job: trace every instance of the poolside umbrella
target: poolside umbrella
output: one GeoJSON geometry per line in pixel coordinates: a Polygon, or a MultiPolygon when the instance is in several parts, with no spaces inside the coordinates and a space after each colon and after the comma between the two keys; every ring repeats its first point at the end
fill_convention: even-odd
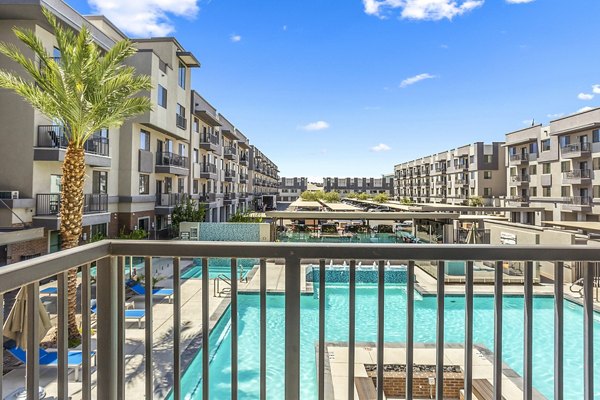
{"type": "MultiPolygon", "coordinates": [[[[8,316],[3,328],[3,332],[4,336],[13,339],[18,347],[26,350],[27,338],[27,291],[26,287],[22,287],[16,296],[15,303],[8,316]]],[[[42,340],[48,332],[52,326],[48,313],[38,296],[36,301],[39,301],[39,318],[38,341],[42,340]]]]}

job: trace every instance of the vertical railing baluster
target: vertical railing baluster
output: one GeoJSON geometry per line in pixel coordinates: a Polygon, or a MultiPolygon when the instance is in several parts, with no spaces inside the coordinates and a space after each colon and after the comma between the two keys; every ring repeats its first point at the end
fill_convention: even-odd
{"type": "Polygon", "coordinates": [[[436,338],[436,373],[435,384],[436,400],[443,400],[443,378],[444,356],[444,323],[445,293],[445,261],[438,261],[437,270],[437,315],[436,338]]]}
{"type": "Polygon", "coordinates": [[[319,396],[319,400],[324,400],[325,386],[325,316],[326,308],[325,287],[326,281],[325,264],[325,260],[323,259],[319,261],[319,338],[319,351],[318,355],[319,371],[319,385],[318,390],[319,396]]]}
{"type": "Polygon", "coordinates": [[[90,278],[90,264],[86,264],[82,266],[81,295],[82,325],[82,353],[83,357],[82,368],[82,400],[91,400],[91,324],[91,316],[90,311],[91,301],[90,278]]]}
{"type": "Polygon", "coordinates": [[[26,290],[27,326],[27,336],[26,343],[27,347],[26,360],[26,387],[28,400],[39,400],[39,339],[38,335],[39,329],[39,283],[34,281],[21,289],[26,290]]]}
{"type": "MultiPolygon", "coordinates": [[[[3,324],[4,322],[4,293],[0,293],[0,320],[3,324]]],[[[0,377],[0,399],[4,399],[3,392],[3,379],[4,378],[0,377]]],[[[4,346],[0,346],[0,361],[3,365],[4,359],[4,346]]]]}
{"type": "Polygon", "coordinates": [[[385,305],[384,301],[385,291],[385,261],[380,259],[378,267],[378,296],[377,331],[377,400],[383,400],[384,396],[384,373],[383,369],[384,359],[384,327],[385,329],[384,320],[385,313],[384,312],[385,305]]]}
{"type": "Polygon", "coordinates": [[[267,337],[267,317],[266,313],[267,293],[266,286],[267,278],[266,259],[260,259],[260,268],[259,272],[260,276],[260,400],[266,400],[266,365],[267,343],[266,339],[267,337]]]}
{"type": "Polygon", "coordinates": [[[414,274],[415,262],[411,259],[408,263],[407,274],[407,301],[406,340],[406,400],[412,400],[413,396],[414,348],[414,274]]]}
{"type": "Polygon", "coordinates": [[[593,283],[594,275],[593,264],[591,263],[584,263],[584,280],[583,284],[584,300],[584,375],[584,400],[592,400],[594,397],[594,375],[593,371],[594,367],[593,340],[594,340],[593,333],[594,316],[593,299],[593,283]]]}
{"type": "Polygon", "coordinates": [[[523,369],[524,373],[524,387],[523,396],[524,400],[531,400],[533,392],[532,389],[532,376],[533,372],[532,368],[533,344],[533,336],[532,332],[533,328],[533,262],[527,261],[525,264],[524,278],[525,282],[524,287],[524,365],[523,369]]]}
{"type": "MultiPolygon", "coordinates": [[[[58,398],[63,399],[68,398],[68,325],[68,282],[67,271],[57,274],[57,281],[58,287],[57,310],[58,319],[57,324],[57,341],[58,363],[58,386],[57,390],[58,398]]],[[[79,371],[74,372],[77,375],[79,371]]]]}
{"type": "Polygon", "coordinates": [[[116,357],[119,337],[117,329],[118,324],[117,319],[123,317],[118,314],[117,299],[117,282],[118,278],[117,263],[116,257],[110,256],[101,259],[97,261],[97,314],[96,322],[97,332],[97,398],[110,400],[114,399],[118,399],[118,377],[116,367],[118,361],[116,357]]]}
{"type": "Polygon", "coordinates": [[[117,342],[117,377],[118,375],[117,386],[118,398],[124,400],[125,398],[125,348],[125,262],[124,264],[125,258],[121,256],[117,260],[117,268],[118,272],[117,281],[117,308],[119,316],[117,323],[117,328],[119,339],[117,342]]]}
{"type": "Polygon", "coordinates": [[[354,400],[354,381],[355,359],[355,311],[356,279],[356,261],[351,259],[349,269],[349,324],[348,347],[348,400],[354,400]]]}
{"type": "Polygon", "coordinates": [[[173,262],[173,288],[174,292],[173,301],[173,400],[181,400],[181,350],[180,346],[181,332],[181,300],[180,257],[174,257],[173,262]]]}
{"type": "Polygon", "coordinates": [[[145,393],[146,399],[152,399],[154,390],[153,350],[153,268],[153,262],[152,257],[145,257],[144,277],[145,291],[145,393]]]}
{"type": "Polygon", "coordinates": [[[209,334],[210,330],[209,323],[209,277],[208,258],[202,258],[202,340],[202,387],[203,399],[210,399],[209,394],[209,334]]]}
{"type": "Polygon", "coordinates": [[[290,256],[285,258],[285,400],[299,400],[300,381],[299,380],[300,358],[300,258],[290,256]]]}
{"type": "Polygon", "coordinates": [[[473,304],[474,288],[473,283],[474,265],[473,261],[467,261],[466,265],[465,300],[465,352],[464,363],[465,367],[464,376],[464,396],[465,400],[472,400],[472,377],[473,369],[472,365],[473,357],[473,304]]]}
{"type": "Polygon", "coordinates": [[[503,261],[496,261],[494,275],[495,273],[494,292],[494,351],[493,370],[494,392],[493,396],[495,400],[502,400],[502,318],[503,296],[503,261]]]}
{"type": "Polygon", "coordinates": [[[231,262],[231,296],[230,294],[231,303],[230,307],[231,313],[231,400],[237,400],[238,396],[238,276],[237,259],[232,257],[231,262]]]}
{"type": "Polygon", "coordinates": [[[564,297],[564,289],[563,285],[564,281],[564,262],[555,262],[554,267],[555,276],[554,283],[554,296],[555,300],[554,311],[554,329],[555,333],[554,344],[554,400],[563,400],[563,347],[564,325],[564,305],[563,301],[564,297]]]}

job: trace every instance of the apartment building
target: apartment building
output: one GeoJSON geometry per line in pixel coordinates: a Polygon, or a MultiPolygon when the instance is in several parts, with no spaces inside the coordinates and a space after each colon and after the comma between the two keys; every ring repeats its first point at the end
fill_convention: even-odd
{"type": "Polygon", "coordinates": [[[279,187],[278,202],[294,202],[300,197],[301,193],[308,189],[308,183],[307,178],[303,177],[297,177],[291,178],[281,177],[279,181],[279,187]]]}
{"type": "Polygon", "coordinates": [[[325,192],[334,191],[339,192],[342,198],[351,193],[364,193],[373,195],[385,193],[393,197],[393,175],[388,175],[381,178],[350,177],[346,178],[330,177],[323,178],[323,189],[325,192]]]}
{"type": "Polygon", "coordinates": [[[269,159],[266,155],[255,146],[251,144],[249,154],[249,163],[248,167],[249,173],[250,190],[253,196],[254,202],[255,209],[276,209],[276,201],[279,189],[279,170],[276,164],[269,159]]]}
{"type": "Polygon", "coordinates": [[[394,195],[399,199],[407,198],[413,202],[422,203],[433,203],[466,204],[470,198],[477,197],[483,199],[484,204],[492,204],[495,199],[505,196],[506,192],[506,171],[504,167],[504,148],[500,142],[495,142],[488,144],[480,142],[470,144],[399,164],[395,166],[394,179],[395,188],[394,195]]]}
{"type": "Polygon", "coordinates": [[[539,125],[506,134],[507,194],[507,204],[513,206],[518,205],[523,207],[523,211],[511,213],[511,221],[532,224],[539,224],[543,221],[599,221],[600,206],[600,174],[595,173],[600,169],[600,107],[592,110],[551,121],[547,126],[539,125]],[[527,207],[543,207],[543,212],[533,212],[527,207]]]}
{"type": "MultiPolygon", "coordinates": [[[[198,60],[173,37],[134,39],[139,51],[127,61],[140,73],[150,75],[153,86],[149,93],[153,106],[152,110],[129,121],[118,129],[100,129],[85,143],[86,177],[82,242],[96,235],[116,237],[120,230],[144,229],[150,233],[150,238],[167,237],[170,232],[171,214],[186,194],[206,204],[209,209],[205,220],[214,222],[225,221],[235,212],[253,207],[249,175],[250,153],[252,149],[248,139],[201,96],[192,90],[191,69],[200,67],[198,60]]],[[[0,148],[0,159],[9,167],[0,170],[0,228],[43,228],[43,235],[19,235],[28,238],[27,246],[2,248],[12,262],[60,249],[59,220],[61,166],[67,143],[64,128],[35,110],[11,92],[1,90],[0,95],[0,134],[3,144],[0,148]]],[[[11,0],[10,4],[0,3],[0,40],[14,44],[26,54],[31,54],[15,37],[12,28],[16,25],[31,29],[36,33],[51,56],[60,59],[54,36],[41,11],[43,1],[11,0]]],[[[103,16],[83,17],[61,0],[52,1],[51,10],[61,22],[77,31],[86,24],[101,49],[107,50],[126,36],[103,16]]],[[[16,66],[5,57],[0,57],[0,68],[14,70],[16,66]]],[[[269,160],[269,171],[276,177],[277,166],[269,160]]]]}

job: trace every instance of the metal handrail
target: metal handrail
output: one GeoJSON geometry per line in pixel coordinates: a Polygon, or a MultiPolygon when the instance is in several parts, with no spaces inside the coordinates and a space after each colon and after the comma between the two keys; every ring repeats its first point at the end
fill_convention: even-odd
{"type": "Polygon", "coordinates": [[[587,179],[591,178],[591,170],[589,169],[577,169],[575,170],[567,171],[563,172],[563,178],[566,179],[587,179]]]}
{"type": "Polygon", "coordinates": [[[164,152],[156,152],[156,165],[161,166],[174,166],[184,168],[188,168],[189,166],[188,161],[188,157],[177,154],[176,153],[163,151],[164,152]]]}
{"type": "Polygon", "coordinates": [[[589,142],[584,142],[582,143],[578,143],[568,144],[561,146],[561,151],[566,154],[574,152],[589,152],[591,147],[589,142]]]}
{"type": "Polygon", "coordinates": [[[220,283],[221,281],[226,284],[231,288],[231,281],[227,276],[223,274],[219,274],[213,281],[213,296],[216,297],[220,297],[220,296],[222,292],[220,289],[220,283]]]}

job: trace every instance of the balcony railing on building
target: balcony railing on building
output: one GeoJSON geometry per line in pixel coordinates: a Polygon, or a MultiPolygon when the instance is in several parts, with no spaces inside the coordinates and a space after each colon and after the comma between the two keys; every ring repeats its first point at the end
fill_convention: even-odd
{"type": "Polygon", "coordinates": [[[187,127],[187,120],[183,115],[177,114],[176,115],[176,124],[180,129],[184,129],[184,131],[187,127]]]}
{"type": "Polygon", "coordinates": [[[232,146],[229,146],[224,148],[224,157],[229,158],[227,159],[235,160],[237,156],[237,150],[236,148],[232,146]]]}
{"type": "MultiPolygon", "coordinates": [[[[66,149],[69,142],[65,127],[58,125],[40,125],[38,128],[38,134],[37,147],[44,148],[66,149]]],[[[109,138],[101,136],[98,134],[93,134],[84,144],[84,151],[89,154],[104,156],[109,156],[109,138]]]]}
{"type": "Polygon", "coordinates": [[[579,169],[577,170],[566,171],[562,173],[563,183],[577,184],[585,181],[589,181],[591,178],[591,169],[579,169]]]}
{"type": "Polygon", "coordinates": [[[563,208],[573,210],[580,210],[590,208],[594,202],[590,196],[574,196],[572,197],[563,197],[563,208]]]}
{"type": "Polygon", "coordinates": [[[529,154],[527,153],[522,153],[520,154],[512,154],[509,156],[509,160],[510,164],[517,165],[529,161],[529,154]]]}
{"type": "Polygon", "coordinates": [[[529,183],[530,179],[529,175],[525,175],[521,174],[522,175],[514,175],[510,177],[512,183],[521,184],[529,183]]]}
{"type": "Polygon", "coordinates": [[[158,152],[156,155],[156,165],[161,166],[170,166],[184,168],[189,168],[188,157],[180,155],[175,153],[169,152],[158,152]]]}
{"type": "Polygon", "coordinates": [[[216,174],[217,170],[217,166],[215,164],[209,163],[201,163],[200,166],[200,172],[203,173],[212,174],[216,174]]]}
{"type": "MultiPolygon", "coordinates": [[[[58,215],[60,211],[60,205],[61,195],[57,193],[50,193],[46,194],[36,194],[36,216],[47,216],[58,215]]],[[[108,195],[100,193],[93,193],[91,194],[84,194],[84,200],[83,213],[86,214],[103,213],[108,212],[108,195]]]]}
{"type": "Polygon", "coordinates": [[[182,202],[182,193],[160,193],[156,195],[156,201],[155,203],[157,207],[174,207],[182,202]]]}
{"type": "Polygon", "coordinates": [[[575,158],[589,155],[591,150],[591,144],[588,142],[581,143],[577,143],[569,144],[561,146],[561,152],[564,158],[575,158]]]}
{"type": "Polygon", "coordinates": [[[205,144],[205,143],[209,144],[218,145],[219,143],[219,136],[208,132],[202,132],[200,135],[200,144],[205,144]]]}

